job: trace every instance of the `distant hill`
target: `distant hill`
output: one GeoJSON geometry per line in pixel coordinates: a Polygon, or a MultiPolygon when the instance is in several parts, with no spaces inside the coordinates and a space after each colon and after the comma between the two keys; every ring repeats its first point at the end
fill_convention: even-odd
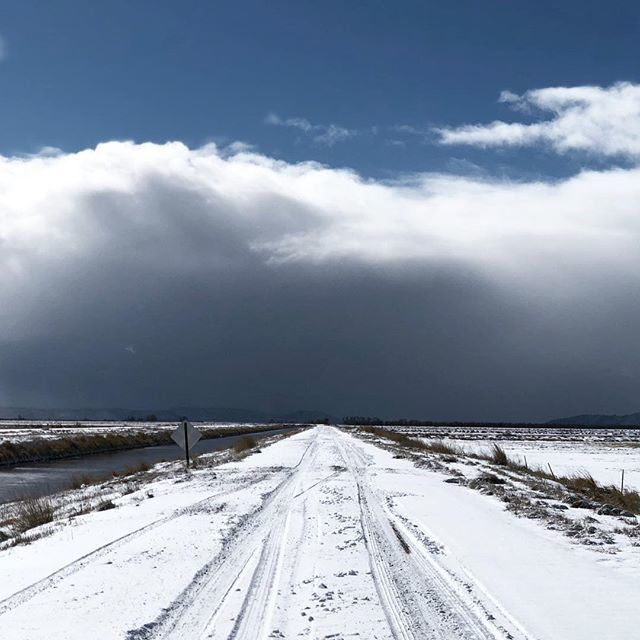
{"type": "Polygon", "coordinates": [[[636,426],[640,425],[640,412],[624,415],[585,414],[555,419],[548,422],[548,424],[563,425],[607,426],[636,426]]]}
{"type": "Polygon", "coordinates": [[[194,421],[229,422],[254,422],[258,423],[281,422],[312,422],[322,420],[336,422],[334,417],[322,411],[308,410],[301,410],[285,413],[276,413],[240,408],[212,407],[175,407],[167,409],[88,408],[68,408],[62,409],[19,407],[0,407],[0,419],[51,420],[70,420],[74,421],[89,420],[101,421],[108,420],[122,421],[132,418],[141,420],[154,414],[158,421],[176,421],[184,417],[194,421]]]}

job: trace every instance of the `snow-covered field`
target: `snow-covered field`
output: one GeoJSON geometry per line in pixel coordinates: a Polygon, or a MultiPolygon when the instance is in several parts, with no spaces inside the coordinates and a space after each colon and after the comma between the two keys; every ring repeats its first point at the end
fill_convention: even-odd
{"type": "MultiPolygon", "coordinates": [[[[452,474],[477,476],[483,463],[454,461],[431,466],[426,459],[409,459],[377,444],[331,427],[317,427],[280,441],[246,458],[184,474],[168,463],[167,472],[135,492],[113,499],[117,508],[62,520],[50,535],[26,545],[0,549],[0,635],[15,640],[69,640],[82,639],[163,640],[308,638],[314,640],[536,639],[543,640],[619,640],[636,637],[640,628],[640,546],[633,546],[634,538],[614,534],[615,521],[606,515],[601,526],[611,526],[611,544],[605,547],[582,545],[540,520],[522,518],[509,511],[495,495],[450,482],[452,474]]],[[[583,510],[563,507],[576,522],[586,516],[583,510]]]]}
{"type": "Polygon", "coordinates": [[[513,441],[520,440],[571,442],[581,441],[594,443],[599,442],[608,443],[640,443],[640,427],[584,427],[580,428],[550,425],[530,425],[523,427],[470,425],[460,426],[415,426],[397,425],[384,427],[392,430],[416,437],[444,438],[462,440],[487,440],[496,441],[509,440],[513,441]]]}

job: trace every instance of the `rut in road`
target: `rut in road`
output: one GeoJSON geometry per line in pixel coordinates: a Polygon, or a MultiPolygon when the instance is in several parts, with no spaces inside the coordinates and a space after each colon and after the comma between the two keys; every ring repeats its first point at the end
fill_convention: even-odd
{"type": "MultiPolygon", "coordinates": [[[[289,519],[289,512],[292,502],[286,499],[286,504],[281,501],[279,511],[263,544],[259,559],[244,600],[242,607],[229,637],[233,640],[255,640],[255,638],[267,637],[280,575],[289,519]]],[[[215,638],[215,625],[204,633],[208,633],[215,638]]]]}
{"type": "Polygon", "coordinates": [[[507,638],[527,640],[518,624],[510,620],[506,622],[511,627],[507,629],[502,618],[498,626],[489,620],[487,614],[456,588],[428,557],[429,553],[387,509],[383,499],[378,497],[368,481],[367,461],[357,444],[351,437],[335,431],[335,435],[346,466],[356,479],[361,513],[361,521],[370,558],[371,567],[377,590],[395,639],[400,640],[503,640],[507,638]]]}

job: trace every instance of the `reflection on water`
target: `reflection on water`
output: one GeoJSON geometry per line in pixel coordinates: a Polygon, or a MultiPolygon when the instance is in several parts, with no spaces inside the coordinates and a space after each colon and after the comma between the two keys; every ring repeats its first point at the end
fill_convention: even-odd
{"type": "MultiPolygon", "coordinates": [[[[129,450],[111,453],[89,455],[77,458],[41,463],[36,463],[14,467],[0,467],[0,504],[24,496],[59,490],[68,486],[74,477],[86,475],[105,475],[115,472],[121,472],[141,463],[154,464],[158,462],[184,458],[184,451],[174,444],[170,444],[129,450]]],[[[195,455],[223,449],[231,445],[240,437],[236,435],[212,439],[200,440],[191,451],[195,455]]],[[[257,438],[282,432],[286,429],[277,429],[248,434],[257,438]]]]}

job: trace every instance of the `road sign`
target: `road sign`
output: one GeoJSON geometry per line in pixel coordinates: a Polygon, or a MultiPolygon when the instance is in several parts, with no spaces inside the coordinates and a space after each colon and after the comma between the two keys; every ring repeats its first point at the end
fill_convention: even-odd
{"type": "Polygon", "coordinates": [[[189,465],[189,452],[197,442],[201,439],[202,435],[200,431],[192,426],[190,422],[184,419],[171,435],[172,439],[185,451],[187,468],[189,465]]]}

